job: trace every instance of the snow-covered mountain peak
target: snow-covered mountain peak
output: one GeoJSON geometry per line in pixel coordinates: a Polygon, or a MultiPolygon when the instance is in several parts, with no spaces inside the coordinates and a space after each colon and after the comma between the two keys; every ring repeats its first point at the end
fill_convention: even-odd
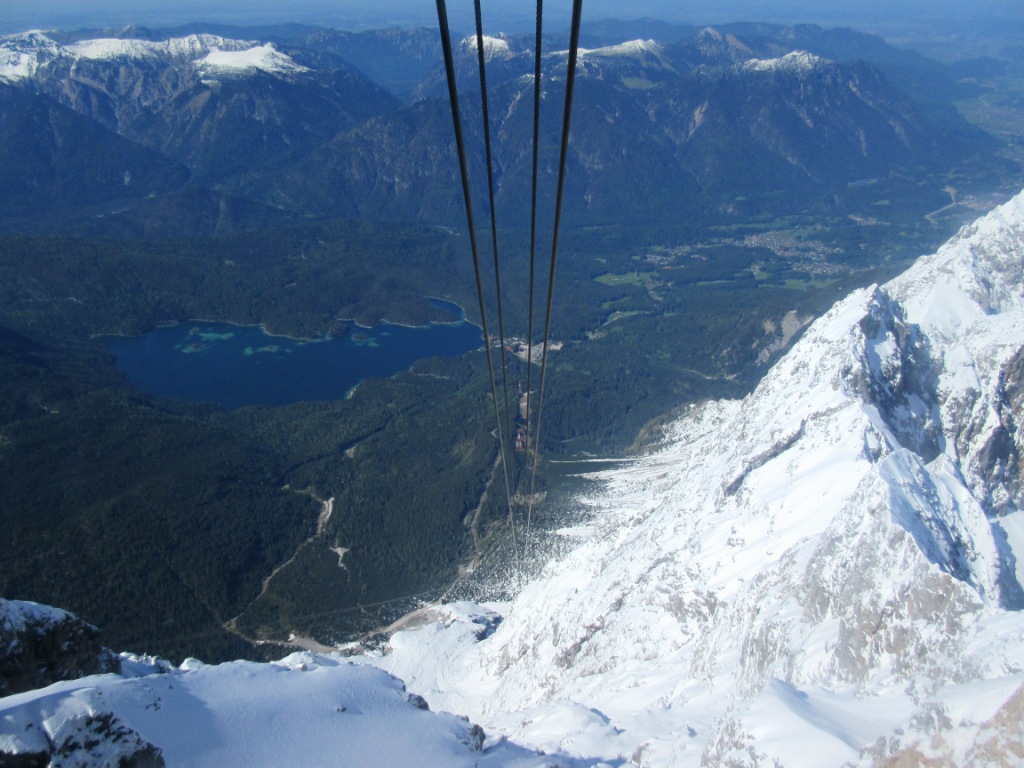
{"type": "Polygon", "coordinates": [[[12,82],[33,77],[42,65],[67,54],[66,50],[42,31],[31,31],[15,35],[0,37],[0,80],[12,82]]]}
{"type": "Polygon", "coordinates": [[[675,72],[674,68],[664,55],[663,47],[657,41],[640,39],[594,49],[579,49],[579,59],[586,71],[589,64],[616,68],[623,65],[640,65],[646,71],[658,71],[675,72]]]}
{"type": "Polygon", "coordinates": [[[718,42],[725,40],[725,35],[721,32],[713,27],[706,27],[700,31],[696,37],[697,40],[706,40],[718,42]]]}
{"type": "Polygon", "coordinates": [[[727,51],[736,56],[742,55],[753,56],[752,51],[747,45],[733,34],[726,34],[712,27],[707,27],[695,36],[694,41],[698,48],[706,53],[727,51]]]}
{"type": "MultiPolygon", "coordinates": [[[[584,77],[617,81],[627,88],[653,88],[667,77],[676,75],[675,68],[665,55],[662,46],[654,40],[638,40],[592,49],[579,48],[579,73],[584,77]]],[[[567,52],[553,52],[551,56],[560,61],[566,56],[567,52]]]]}
{"type": "Polygon", "coordinates": [[[27,47],[32,46],[48,46],[56,44],[49,35],[47,30],[36,29],[38,30],[28,30],[24,32],[0,36],[0,45],[7,45],[27,47]]]}
{"type": "MultiPolygon", "coordinates": [[[[506,38],[501,36],[492,36],[482,35],[484,58],[487,63],[496,60],[503,60],[512,58],[515,54],[506,38]]],[[[461,42],[461,49],[463,53],[470,53],[476,56],[477,46],[477,39],[475,34],[464,38],[461,42]]]]}

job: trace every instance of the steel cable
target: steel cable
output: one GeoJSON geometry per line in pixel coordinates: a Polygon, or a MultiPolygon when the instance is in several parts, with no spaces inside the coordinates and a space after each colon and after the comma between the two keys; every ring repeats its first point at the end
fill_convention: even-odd
{"type": "MultiPolygon", "coordinates": [[[[542,347],[540,379],[538,388],[537,427],[535,435],[535,444],[539,445],[543,410],[543,398],[546,378],[554,284],[565,181],[569,140],[582,8],[582,0],[574,0],[567,67],[562,133],[560,145],[559,166],[552,237],[552,246],[547,291],[544,332],[542,347]]],[[[534,448],[527,519],[527,529],[532,516],[533,500],[539,452],[534,448]]]]}
{"type": "MultiPolygon", "coordinates": [[[[542,78],[542,34],[543,0],[537,0],[536,9],[535,57],[534,68],[534,98],[531,207],[528,307],[526,402],[524,446],[528,457],[533,443],[530,430],[532,411],[532,394],[533,336],[536,246],[538,197],[539,154],[540,134],[540,113],[542,78]]],[[[529,534],[533,506],[527,499],[528,510],[525,533],[529,534]]]]}
{"type": "MultiPolygon", "coordinates": [[[[445,0],[436,0],[443,54],[464,198],[481,320],[494,413],[504,472],[507,505],[516,560],[520,561],[511,500],[511,484],[506,446],[500,414],[482,282],[470,185],[454,66],[445,0]]],[[[478,40],[478,48],[482,47],[482,40],[478,40]]],[[[483,64],[481,59],[481,75],[483,76],[483,64]]]]}
{"type": "MultiPolygon", "coordinates": [[[[490,220],[495,283],[496,304],[499,334],[499,344],[502,378],[502,388],[506,434],[511,448],[512,424],[510,418],[506,353],[506,339],[504,329],[501,279],[495,201],[492,145],[490,127],[489,104],[486,74],[486,61],[482,21],[481,0],[474,0],[477,52],[481,99],[490,220]]],[[[514,543],[516,539],[515,522],[510,494],[509,503],[509,521],[514,543]]]]}

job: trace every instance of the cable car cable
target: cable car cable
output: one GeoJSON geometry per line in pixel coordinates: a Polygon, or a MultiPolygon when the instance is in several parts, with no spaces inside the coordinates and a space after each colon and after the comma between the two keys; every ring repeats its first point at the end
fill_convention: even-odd
{"type": "MultiPolygon", "coordinates": [[[[535,285],[536,237],[537,222],[540,127],[540,112],[542,77],[542,34],[543,0],[537,0],[536,9],[536,26],[534,76],[533,148],[532,157],[532,177],[529,276],[528,307],[526,401],[524,446],[528,457],[532,443],[530,429],[532,410],[532,388],[534,296],[535,285]]],[[[530,515],[528,510],[526,529],[528,535],[530,526],[530,515]]]]}
{"type": "Polygon", "coordinates": [[[476,284],[491,392],[492,401],[504,472],[506,493],[515,556],[518,565],[519,553],[511,502],[511,486],[505,441],[502,430],[496,387],[480,268],[479,255],[461,119],[445,0],[436,0],[440,33],[460,171],[476,284]]]}
{"type": "Polygon", "coordinates": [[[486,162],[491,229],[492,248],[495,278],[495,288],[499,335],[499,339],[506,434],[510,440],[512,435],[508,393],[508,382],[501,282],[494,188],[494,180],[488,97],[481,6],[481,0],[474,0],[478,62],[486,162]]]}
{"type": "MultiPolygon", "coordinates": [[[[543,399],[546,377],[553,295],[567,159],[579,40],[582,5],[582,0],[574,0],[566,79],[562,134],[560,146],[559,167],[552,238],[552,247],[549,272],[540,376],[538,394],[537,425],[535,441],[539,445],[543,408],[543,399]]],[[[533,500],[539,452],[534,448],[527,519],[527,531],[529,528],[532,515],[533,500]]]]}

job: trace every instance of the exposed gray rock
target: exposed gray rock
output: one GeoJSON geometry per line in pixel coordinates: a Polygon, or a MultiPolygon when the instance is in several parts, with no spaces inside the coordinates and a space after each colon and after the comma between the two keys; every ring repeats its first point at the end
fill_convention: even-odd
{"type": "Polygon", "coordinates": [[[117,768],[164,768],[165,763],[160,750],[145,740],[110,712],[87,715],[83,717],[65,721],[53,735],[53,748],[49,768],[86,768],[90,766],[117,768]]]}
{"type": "MultiPolygon", "coordinates": [[[[26,723],[17,737],[0,740],[0,768],[164,768],[165,764],[161,750],[148,742],[111,712],[86,712],[59,721],[53,731],[34,722],[26,723]]],[[[7,726],[18,725],[12,721],[4,721],[7,726]]]]}
{"type": "Polygon", "coordinates": [[[925,461],[931,461],[942,452],[944,444],[936,394],[939,368],[931,353],[929,341],[919,327],[906,321],[903,308],[881,289],[877,289],[869,313],[860,323],[864,346],[859,352],[857,365],[848,375],[851,389],[859,393],[865,401],[875,405],[900,444],[918,454],[925,461]]]}
{"type": "Polygon", "coordinates": [[[99,630],[68,612],[28,602],[0,599],[0,697],[46,686],[58,681],[118,670],[119,663],[116,657],[101,646],[99,630]]]}
{"type": "Polygon", "coordinates": [[[992,433],[979,452],[977,470],[985,485],[987,510],[993,514],[1004,514],[1021,508],[1024,503],[1024,488],[1022,484],[1022,454],[1024,450],[1024,435],[1020,428],[1024,414],[1024,348],[1003,366],[998,385],[999,398],[995,404],[999,425],[992,433]]]}

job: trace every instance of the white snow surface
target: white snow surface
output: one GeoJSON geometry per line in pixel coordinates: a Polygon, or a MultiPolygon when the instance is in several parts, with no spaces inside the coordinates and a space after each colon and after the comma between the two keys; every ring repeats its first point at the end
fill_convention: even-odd
{"type": "Polygon", "coordinates": [[[745,400],[697,405],[666,431],[664,447],[624,469],[602,473],[604,493],[588,500],[595,519],[575,551],[550,565],[508,605],[490,606],[505,617],[495,634],[478,641],[472,605],[446,608],[437,622],[394,635],[389,652],[368,660],[402,678],[433,705],[459,712],[523,745],[611,761],[620,755],[644,766],[866,766],[940,735],[951,754],[963,757],[988,720],[1024,685],[1024,615],[999,607],[1020,589],[1005,550],[1024,539],[1016,513],[1000,518],[989,508],[979,454],[998,427],[1005,365],[1024,345],[1024,192],[887,285],[858,291],[825,313],[745,400]]]}
{"type": "MultiPolygon", "coordinates": [[[[142,740],[159,748],[168,768],[250,768],[292,766],[506,766],[536,768],[552,764],[536,754],[502,741],[480,744],[468,722],[451,714],[426,711],[411,704],[400,680],[368,666],[356,666],[338,658],[300,652],[271,665],[241,661],[209,666],[190,659],[179,668],[126,656],[126,674],[94,676],[0,699],[0,752],[45,751],[48,740],[56,743],[79,730],[88,717],[110,713],[142,740]]],[[[116,765],[124,749],[124,739],[96,744],[86,758],[79,752],[61,765],[116,765]]]]}
{"type": "Polygon", "coordinates": [[[258,46],[258,42],[235,40],[207,34],[198,34],[161,41],[152,41],[136,39],[121,39],[103,38],[82,41],[66,46],[73,55],[84,59],[103,60],[161,58],[183,61],[194,61],[217,51],[244,51],[258,46]]]}
{"type": "MultiPolygon", "coordinates": [[[[653,40],[642,40],[638,39],[615,45],[592,49],[579,48],[578,54],[580,62],[588,62],[593,66],[597,65],[599,73],[601,67],[610,67],[612,72],[625,67],[627,72],[638,74],[635,69],[638,65],[645,71],[675,71],[673,65],[665,58],[662,45],[653,40]]],[[[552,55],[563,58],[568,52],[560,52],[552,55]]],[[[592,74],[596,70],[590,70],[592,74]]]]}
{"type": "Polygon", "coordinates": [[[72,614],[62,609],[57,608],[29,601],[8,600],[0,598],[0,626],[5,630],[13,632],[23,632],[28,626],[41,626],[49,624],[58,624],[71,618],[72,614]]]}

